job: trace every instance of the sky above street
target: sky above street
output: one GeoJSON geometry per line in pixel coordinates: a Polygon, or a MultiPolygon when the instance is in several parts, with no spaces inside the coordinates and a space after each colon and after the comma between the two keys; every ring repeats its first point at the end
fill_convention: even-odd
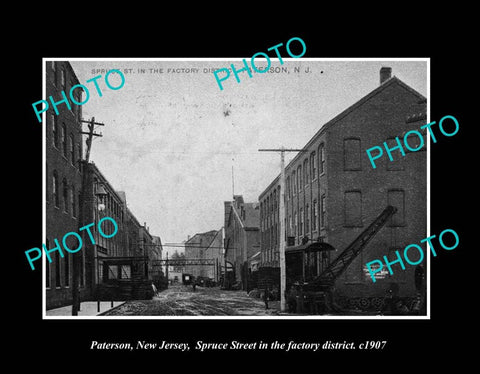
{"type": "MultiPolygon", "coordinates": [[[[146,222],[151,234],[160,236],[164,243],[180,243],[196,233],[222,228],[224,221],[224,201],[231,201],[233,193],[243,195],[246,202],[256,202],[260,194],[280,172],[280,156],[276,153],[257,152],[259,148],[302,148],[321,126],[374,89],[379,86],[379,71],[382,66],[391,66],[393,74],[423,95],[427,96],[427,61],[321,61],[301,58],[284,60],[283,66],[272,58],[272,68],[286,68],[281,72],[255,73],[251,79],[245,71],[239,74],[241,82],[237,83],[233,74],[224,83],[221,91],[212,72],[216,68],[229,67],[230,63],[241,69],[243,63],[238,60],[194,60],[130,61],[118,59],[107,61],[70,61],[80,82],[90,89],[90,99],[83,107],[83,119],[93,118],[106,125],[96,129],[104,135],[94,140],[90,157],[116,190],[125,191],[128,206],[141,223],[146,222]],[[96,69],[118,69],[124,73],[125,84],[120,90],[109,90],[103,79],[106,73],[96,69]],[[102,75],[98,82],[104,96],[98,97],[93,84],[84,82],[98,75],[102,75]]],[[[255,59],[259,68],[265,67],[267,62],[255,59]]],[[[286,157],[287,163],[295,154],[286,157]]],[[[115,85],[115,77],[110,81],[115,85]]]]}

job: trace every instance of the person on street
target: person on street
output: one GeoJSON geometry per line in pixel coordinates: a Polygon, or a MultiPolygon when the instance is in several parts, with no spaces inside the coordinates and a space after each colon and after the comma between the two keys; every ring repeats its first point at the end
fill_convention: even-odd
{"type": "Polygon", "coordinates": [[[264,298],[265,308],[266,310],[269,309],[268,301],[269,297],[269,290],[267,285],[264,290],[263,300],[264,298]]]}

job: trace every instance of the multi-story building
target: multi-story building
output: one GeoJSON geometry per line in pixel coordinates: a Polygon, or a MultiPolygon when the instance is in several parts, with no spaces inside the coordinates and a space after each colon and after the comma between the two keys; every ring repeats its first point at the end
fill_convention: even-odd
{"type": "MultiPolygon", "coordinates": [[[[95,241],[94,245],[88,238],[84,243],[84,250],[86,254],[86,281],[87,285],[91,290],[93,296],[95,293],[95,287],[106,279],[117,278],[130,273],[126,268],[118,267],[109,267],[104,264],[102,258],[130,256],[127,244],[126,216],[125,212],[126,208],[124,201],[124,194],[117,192],[111,185],[94,163],[91,162],[84,165],[86,183],[85,184],[84,206],[85,222],[94,223],[91,229],[95,241]],[[103,237],[98,231],[97,224],[105,217],[109,217],[114,219],[117,225],[117,232],[113,237],[109,238],[103,237]]],[[[108,235],[114,232],[113,222],[106,220],[102,224],[102,229],[104,233],[108,235]]]]}
{"type": "MultiPolygon", "coordinates": [[[[62,237],[69,232],[78,232],[80,225],[79,220],[80,198],[82,180],[81,159],[82,159],[81,106],[71,104],[70,108],[64,103],[60,103],[56,106],[58,114],[52,108],[46,112],[46,137],[45,141],[46,161],[46,240],[45,245],[50,249],[55,246],[55,238],[61,243],[62,237]]],[[[52,252],[52,263],[46,260],[46,305],[48,309],[71,303],[72,299],[72,255],[63,249],[64,258],[56,251],[52,252]]],[[[61,92],[64,91],[68,93],[71,87],[79,83],[74,71],[68,61],[48,61],[46,65],[46,96],[59,103],[62,99],[61,92]]],[[[85,258],[82,252],[82,259],[80,283],[80,295],[85,297],[87,290],[85,286],[85,258]]],[[[82,92],[80,88],[73,91],[78,102],[82,102],[81,96],[82,92]]]]}
{"type": "MultiPolygon", "coordinates": [[[[86,177],[84,203],[85,220],[94,224],[91,229],[95,244],[88,240],[84,242],[84,250],[86,254],[86,282],[92,298],[119,297],[126,299],[141,297],[145,297],[148,286],[153,279],[152,265],[162,254],[158,247],[158,243],[150,233],[146,223],[142,226],[127,206],[125,193],[121,191],[117,192],[93,162],[85,166],[86,177]],[[116,234],[112,237],[105,237],[98,231],[97,224],[105,217],[113,218],[116,224],[116,234]]],[[[105,220],[102,224],[102,232],[108,236],[114,232],[115,228],[110,220],[105,220]]]]}
{"type": "Polygon", "coordinates": [[[285,168],[285,233],[280,233],[279,208],[281,193],[279,176],[260,194],[261,260],[262,266],[279,267],[279,244],[282,239],[294,247],[309,241],[323,241],[335,247],[336,251],[306,253],[303,276],[306,281],[320,274],[338,254],[342,251],[389,205],[396,207],[397,211],[335,283],[337,295],[348,297],[360,296],[385,295],[385,290],[392,283],[399,285],[400,295],[414,295],[414,266],[407,266],[404,271],[398,264],[393,266],[394,274],[385,273],[373,284],[365,264],[374,259],[382,259],[384,254],[393,261],[395,252],[426,237],[426,205],[427,201],[426,146],[419,152],[410,152],[404,147],[406,153],[404,157],[399,149],[392,151],[393,162],[386,156],[376,160],[376,169],[372,166],[365,150],[386,143],[393,149],[397,135],[401,140],[407,131],[420,128],[425,118],[426,98],[396,77],[391,77],[391,68],[382,68],[380,74],[380,85],[357,102],[323,125],[285,168]],[[412,122],[411,115],[420,112],[424,114],[412,122]]]}
{"type": "Polygon", "coordinates": [[[242,289],[248,290],[248,279],[251,272],[251,262],[255,254],[260,251],[260,236],[259,225],[260,211],[258,203],[245,203],[241,195],[235,195],[233,201],[228,201],[224,202],[225,212],[225,225],[224,223],[225,235],[224,241],[225,249],[225,258],[233,266],[234,272],[234,277],[233,282],[241,282],[242,289]]]}
{"type": "Polygon", "coordinates": [[[185,242],[185,258],[187,261],[192,260],[199,260],[197,264],[187,264],[185,267],[185,272],[196,277],[203,277],[213,279],[215,282],[219,282],[220,272],[220,268],[223,263],[223,244],[222,229],[218,230],[213,230],[203,233],[198,233],[196,234],[185,242]]]}

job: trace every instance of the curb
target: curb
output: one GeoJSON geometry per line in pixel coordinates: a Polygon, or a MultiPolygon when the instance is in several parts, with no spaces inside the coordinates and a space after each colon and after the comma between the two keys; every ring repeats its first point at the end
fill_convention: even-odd
{"type": "Polygon", "coordinates": [[[128,301],[125,301],[120,304],[112,308],[105,310],[105,311],[98,314],[95,315],[97,316],[101,316],[105,315],[105,313],[109,312],[118,308],[126,303],[128,301]]]}

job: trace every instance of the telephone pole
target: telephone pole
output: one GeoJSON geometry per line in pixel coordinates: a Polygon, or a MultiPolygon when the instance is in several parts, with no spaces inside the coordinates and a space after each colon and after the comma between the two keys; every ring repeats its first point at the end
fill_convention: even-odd
{"type": "MultiPolygon", "coordinates": [[[[86,151],[86,155],[82,172],[82,178],[79,215],[79,224],[84,225],[85,214],[86,182],[86,176],[92,142],[94,136],[101,137],[102,135],[94,132],[96,126],[104,126],[104,124],[95,122],[95,118],[94,117],[89,121],[81,120],[82,123],[88,123],[88,132],[80,131],[81,134],[87,135],[86,144],[87,148],[86,151]]],[[[79,291],[80,277],[80,267],[82,264],[81,260],[82,256],[81,252],[78,252],[72,255],[72,316],[77,316],[80,309],[80,295],[79,291]]],[[[82,231],[82,240],[85,244],[85,231],[82,231]]]]}
{"type": "Polygon", "coordinates": [[[260,152],[280,152],[281,160],[280,164],[281,168],[280,187],[280,197],[279,212],[280,228],[279,251],[280,273],[280,308],[283,313],[286,309],[285,295],[286,287],[286,272],[285,249],[285,179],[285,152],[307,152],[303,149],[287,149],[282,146],[280,149],[259,149],[260,152]]]}

